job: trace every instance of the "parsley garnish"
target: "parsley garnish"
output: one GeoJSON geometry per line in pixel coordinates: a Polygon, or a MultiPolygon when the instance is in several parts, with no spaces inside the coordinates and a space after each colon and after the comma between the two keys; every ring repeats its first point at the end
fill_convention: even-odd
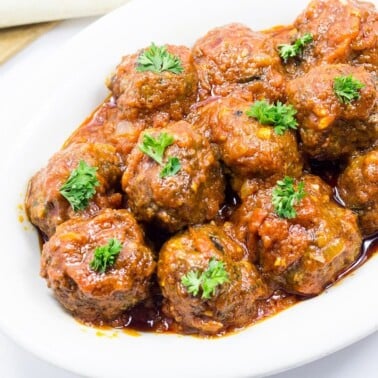
{"type": "Polygon", "coordinates": [[[166,148],[173,144],[174,140],[173,136],[169,134],[163,132],[163,133],[159,134],[157,138],[155,138],[151,135],[147,133],[144,134],[142,144],[139,145],[139,149],[154,160],[160,165],[164,164],[163,163],[163,156],[166,148]]]}
{"type": "Polygon", "coordinates": [[[283,135],[286,130],[291,129],[296,129],[298,124],[294,116],[297,112],[292,105],[286,105],[278,101],[276,105],[270,104],[265,100],[260,100],[262,101],[257,101],[246,111],[246,115],[250,117],[256,118],[261,124],[266,125],[273,125],[275,133],[279,135],[283,135]]]}
{"type": "Polygon", "coordinates": [[[163,168],[160,173],[160,177],[163,178],[168,176],[172,176],[176,174],[181,168],[181,164],[178,158],[176,157],[169,157],[167,162],[163,168]]]}
{"type": "Polygon", "coordinates": [[[77,168],[72,171],[69,177],[65,183],[61,186],[60,191],[61,195],[66,198],[75,212],[83,209],[87,207],[89,200],[93,197],[96,192],[95,187],[99,185],[99,182],[96,176],[97,167],[92,167],[87,164],[83,159],[79,163],[77,168]]]}
{"type": "Polygon", "coordinates": [[[139,149],[144,153],[150,157],[163,167],[160,173],[161,178],[174,175],[180,170],[181,166],[179,159],[176,157],[169,157],[166,164],[163,163],[163,159],[164,153],[167,147],[173,144],[174,140],[173,136],[169,134],[163,132],[155,138],[146,132],[143,136],[142,144],[139,144],[139,149]]]}
{"type": "Polygon", "coordinates": [[[96,248],[94,254],[93,258],[89,265],[94,270],[98,272],[104,273],[108,268],[114,264],[122,248],[121,243],[116,239],[112,239],[109,240],[107,245],[101,246],[96,248]]]}
{"type": "Polygon", "coordinates": [[[300,182],[297,186],[297,190],[295,190],[294,185],[294,179],[290,177],[286,176],[283,180],[277,180],[276,186],[273,190],[272,195],[272,204],[273,204],[275,213],[280,217],[290,219],[295,218],[297,214],[294,208],[306,194],[304,190],[304,183],[300,182]]]}
{"type": "Polygon", "coordinates": [[[334,78],[334,86],[333,84],[334,91],[340,102],[345,103],[350,103],[354,100],[360,99],[360,91],[365,85],[361,82],[356,79],[351,75],[347,76],[341,76],[334,78]]]}
{"type": "Polygon", "coordinates": [[[217,286],[227,282],[229,282],[229,277],[223,262],[219,261],[212,257],[209,262],[207,269],[201,273],[198,271],[190,271],[185,275],[181,279],[182,284],[186,287],[188,293],[192,294],[193,296],[197,296],[201,288],[202,292],[201,299],[210,299],[215,293],[217,286]]]}
{"type": "Polygon", "coordinates": [[[294,43],[290,44],[284,44],[278,45],[279,54],[282,59],[283,59],[285,63],[287,62],[289,58],[295,57],[300,54],[303,50],[305,46],[313,41],[313,37],[311,33],[306,33],[301,37],[297,39],[294,43]]]}
{"type": "Polygon", "coordinates": [[[197,296],[199,292],[202,282],[202,275],[199,271],[195,271],[191,270],[193,271],[189,271],[186,275],[182,276],[181,280],[182,284],[186,287],[187,291],[189,294],[193,294],[193,296],[197,296]]]}
{"type": "Polygon", "coordinates": [[[181,73],[183,69],[181,61],[178,57],[168,52],[166,46],[156,46],[153,42],[150,47],[144,50],[144,51],[139,57],[137,61],[137,65],[136,70],[140,72],[151,71],[157,73],[168,71],[177,74],[181,73]]]}

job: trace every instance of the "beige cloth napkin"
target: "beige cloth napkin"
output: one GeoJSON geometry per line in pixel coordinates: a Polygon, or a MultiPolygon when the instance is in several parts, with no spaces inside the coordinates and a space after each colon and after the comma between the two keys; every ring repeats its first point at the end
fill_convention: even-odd
{"type": "Polygon", "coordinates": [[[35,39],[55,26],[59,22],[49,22],[45,23],[8,28],[0,29],[0,64],[4,63],[8,59],[23,48],[29,43],[35,39]]]}
{"type": "Polygon", "coordinates": [[[48,21],[78,17],[90,16],[103,14],[125,3],[130,0],[0,0],[0,65],[32,41],[56,25],[58,22],[43,22],[48,21]],[[15,25],[25,25],[16,27],[15,25]]]}

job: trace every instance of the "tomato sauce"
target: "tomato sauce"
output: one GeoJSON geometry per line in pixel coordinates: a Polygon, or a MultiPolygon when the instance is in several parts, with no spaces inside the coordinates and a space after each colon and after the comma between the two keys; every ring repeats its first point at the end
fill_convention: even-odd
{"type": "MultiPolygon", "coordinates": [[[[284,87],[279,79],[281,79],[280,60],[269,60],[269,70],[263,70],[261,74],[238,78],[235,82],[221,81],[222,72],[209,72],[222,82],[209,85],[207,89],[205,80],[199,90],[196,103],[194,97],[197,92],[189,85],[184,86],[194,93],[184,95],[186,99],[177,109],[178,104],[164,107],[164,112],[174,116],[171,120],[183,119],[183,114],[188,114],[190,106],[192,111],[210,104],[235,91],[237,98],[245,96],[250,101],[249,92],[244,90],[249,87],[252,94],[259,93],[260,97],[280,98],[284,87]],[[268,72],[271,76],[265,76],[268,72]]],[[[66,141],[64,147],[68,147],[73,140],[86,142],[91,141],[108,143],[110,136],[118,133],[128,135],[119,139],[116,151],[127,157],[138,139],[139,133],[145,126],[144,122],[148,119],[148,125],[158,125],[166,121],[163,115],[151,119],[147,117],[134,125],[118,117],[116,99],[110,96],[92,113],[66,141]],[[108,129],[104,126],[108,121],[108,129]],[[122,124],[122,129],[116,128],[122,124]]],[[[341,22],[336,22],[331,28],[328,38],[318,38],[316,50],[309,49],[300,57],[303,61],[300,66],[298,59],[292,59],[285,67],[287,78],[292,79],[305,73],[313,63],[324,62],[330,63],[347,61],[351,48],[358,49],[350,43],[355,34],[360,33],[358,15],[341,6],[337,13],[341,22]],[[339,49],[329,48],[338,44],[333,39],[346,40],[339,49]]],[[[149,298],[124,312],[116,319],[105,324],[95,324],[96,327],[122,329],[129,334],[136,335],[140,332],[171,333],[188,334],[198,332],[182,326],[163,313],[164,299],[157,281],[157,277],[153,275],[151,293],[149,298]]],[[[333,188],[333,198],[340,206],[346,207],[336,188],[338,177],[345,167],[345,162],[341,160],[319,161],[325,156],[312,154],[302,146],[307,156],[304,172],[318,176],[333,188]]],[[[257,300],[257,314],[248,326],[274,315],[295,304],[311,298],[277,290],[273,286],[269,291],[270,298],[257,300]]],[[[329,283],[327,289],[364,264],[372,256],[378,252],[378,232],[363,239],[359,256],[352,264],[337,275],[333,282],[329,283]]],[[[301,25],[316,34],[317,30],[312,30],[311,18],[313,14],[309,11],[298,18],[296,26],[277,27],[265,32],[278,42],[284,43],[293,39],[301,25]]],[[[229,219],[241,202],[237,194],[233,191],[228,176],[224,202],[215,218],[215,222],[221,224],[229,219]]],[[[142,224],[147,242],[153,251],[158,251],[173,234],[150,225],[142,224]]],[[[324,12],[320,12],[320,23],[328,24],[329,14],[334,14],[333,6],[339,3],[331,1],[324,12]]],[[[231,40],[236,35],[237,43],[241,44],[241,35],[247,34],[245,38],[257,38],[254,33],[248,31],[243,34],[230,33],[231,40]]],[[[229,328],[223,330],[218,336],[239,331],[239,329],[229,328]]],[[[265,59],[271,58],[265,44],[259,48],[265,53],[265,59]]],[[[48,240],[47,236],[40,232],[40,247],[48,240]]],[[[156,108],[161,107],[159,95],[152,98],[157,102],[156,108]]],[[[368,52],[374,57],[375,50],[365,46],[368,52]]],[[[370,144],[351,147],[353,152],[356,148],[364,148],[370,144]]],[[[294,86],[293,92],[300,93],[300,86],[294,86]]],[[[115,82],[112,89],[116,96],[118,90],[115,82]]],[[[164,85],[163,81],[159,79],[155,86],[164,85]]],[[[315,118],[314,125],[320,124],[319,120],[315,118]]],[[[259,55],[252,51],[251,58],[259,55]]],[[[359,43],[369,43],[367,38],[359,43]]],[[[335,154],[336,158],[346,155],[341,154],[335,154]]],[[[214,44],[218,46],[219,40],[215,39],[214,44]]],[[[223,60],[223,51],[218,51],[223,60]]],[[[334,151],[324,158],[329,159],[334,151]]],[[[230,30],[240,26],[229,26],[230,30]]],[[[213,44],[209,43],[209,48],[214,49],[213,44]]],[[[225,140],[231,135],[224,134],[225,140]]],[[[234,146],[236,150],[239,146],[236,142],[234,146]]],[[[173,98],[177,97],[176,93],[172,93],[173,98]]],[[[293,135],[293,144],[297,144],[293,135]]],[[[314,74],[314,81],[319,78],[314,74]]],[[[354,251],[358,251],[358,243],[354,251]]],[[[253,43],[250,48],[256,48],[253,43]]],[[[260,36],[258,40],[265,40],[260,36]]],[[[242,67],[243,60],[239,60],[242,67]]],[[[162,98],[170,94],[163,94],[162,98]]],[[[117,101],[121,101],[119,95],[117,101]]],[[[288,157],[284,154],[284,160],[288,157]]],[[[235,75],[239,74],[237,69],[235,75]]],[[[342,134],[341,139],[346,135],[342,134]]],[[[206,59],[203,64],[207,64],[206,59]]]]}
{"type": "MultiPolygon", "coordinates": [[[[105,326],[128,331],[130,331],[138,335],[138,332],[173,333],[191,333],[187,330],[183,330],[173,319],[165,316],[162,310],[163,298],[155,276],[151,298],[144,302],[123,313],[123,315],[105,326]]],[[[249,326],[277,314],[283,310],[309,298],[292,294],[279,290],[274,290],[269,299],[259,302],[257,316],[249,326]]],[[[334,188],[334,199],[343,206],[341,199],[339,198],[335,187],[340,170],[341,162],[324,162],[320,163],[314,161],[309,163],[308,172],[318,175],[325,181],[334,188]]],[[[361,252],[358,259],[349,267],[339,275],[335,281],[326,287],[329,288],[365,263],[371,256],[378,252],[378,233],[364,238],[361,248],[361,252]]],[[[240,203],[240,199],[230,186],[226,187],[226,200],[223,206],[219,209],[218,221],[224,221],[228,220],[233,211],[240,203]]],[[[169,239],[170,235],[161,231],[157,232],[153,227],[146,227],[146,233],[149,239],[153,241],[153,245],[156,250],[159,250],[165,241],[169,239]]],[[[228,329],[225,333],[228,334],[240,331],[239,329],[228,329]]],[[[91,118],[86,121],[91,123],[91,118]]],[[[224,333],[217,335],[221,337],[224,333]]]]}

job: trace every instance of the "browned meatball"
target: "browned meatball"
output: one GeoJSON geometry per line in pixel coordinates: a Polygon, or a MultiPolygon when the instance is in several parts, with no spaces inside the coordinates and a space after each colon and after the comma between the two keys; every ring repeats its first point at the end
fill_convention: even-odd
{"type": "Polygon", "coordinates": [[[127,167],[122,179],[122,186],[128,197],[128,204],[138,220],[147,221],[173,232],[178,230],[189,224],[197,224],[214,218],[224,198],[224,180],[220,165],[215,154],[208,141],[199,134],[192,130],[191,126],[184,121],[180,121],[167,128],[159,129],[149,129],[142,133],[137,146],[133,149],[129,157],[127,167]],[[165,150],[163,163],[166,164],[170,158],[177,157],[181,167],[177,173],[161,178],[162,166],[140,150],[145,134],[157,139],[165,133],[173,137],[173,143],[165,150]]]}
{"type": "Polygon", "coordinates": [[[121,205],[122,195],[116,192],[122,174],[121,169],[121,162],[113,147],[107,144],[82,143],[73,145],[56,153],[49,161],[47,166],[34,175],[30,182],[25,202],[28,215],[32,223],[38,227],[41,231],[49,237],[55,232],[56,226],[75,216],[90,216],[96,213],[101,209],[106,208],[116,208],[121,205]],[[96,175],[99,185],[95,187],[96,192],[84,210],[74,211],[69,202],[60,194],[60,189],[68,179],[72,171],[76,169],[82,160],[88,165],[92,167],[97,167],[96,175]]]}
{"type": "Polygon", "coordinates": [[[158,279],[165,300],[163,310],[165,314],[175,319],[179,324],[184,332],[206,334],[220,334],[230,328],[242,327],[250,323],[257,315],[257,300],[268,297],[267,289],[255,267],[244,259],[245,250],[239,243],[232,239],[220,228],[212,224],[191,227],[185,232],[175,236],[168,241],[161,250],[158,265],[158,279]],[[228,281],[216,286],[215,291],[209,298],[202,298],[203,291],[199,291],[197,295],[188,293],[188,288],[182,283],[182,278],[191,271],[202,272],[207,270],[212,259],[223,263],[228,276],[228,281]]]}
{"type": "Polygon", "coordinates": [[[340,273],[352,264],[359,255],[361,239],[355,214],[348,210],[341,207],[331,199],[332,193],[331,188],[316,176],[306,175],[301,180],[304,184],[305,197],[295,206],[296,216],[292,219],[281,218],[275,213],[272,201],[272,187],[258,190],[258,187],[244,188],[241,207],[234,213],[232,220],[238,231],[239,238],[246,242],[252,257],[256,256],[263,273],[281,288],[289,292],[305,295],[315,295],[320,293],[327,285],[335,280],[340,273]]]}
{"type": "Polygon", "coordinates": [[[191,51],[186,47],[182,46],[166,45],[167,52],[178,57],[182,64],[183,72],[179,73],[175,73],[168,71],[164,71],[160,73],[149,71],[140,72],[136,71],[138,58],[147,49],[142,49],[135,54],[124,56],[109,84],[109,88],[115,97],[118,108],[124,113],[125,118],[134,120],[136,115],[145,114],[156,112],[165,113],[168,120],[180,120],[189,110],[190,105],[196,100],[197,92],[197,75],[192,62],[191,51]]]}
{"type": "Polygon", "coordinates": [[[53,289],[55,295],[61,304],[69,311],[82,320],[98,324],[102,322],[111,320],[118,316],[126,309],[145,299],[149,294],[150,279],[155,269],[155,264],[152,252],[145,244],[143,233],[131,213],[126,210],[116,210],[106,209],[91,219],[72,219],[57,227],[57,231],[43,247],[41,263],[41,274],[47,281],[49,287],[53,289]],[[91,265],[96,249],[107,245],[112,238],[116,240],[122,245],[113,265],[108,266],[104,272],[92,269],[91,265]]]}
{"type": "Polygon", "coordinates": [[[193,48],[193,54],[194,62],[198,72],[200,88],[200,98],[204,99],[212,94],[225,96],[236,90],[238,95],[250,100],[258,98],[277,99],[283,96],[284,79],[281,73],[281,62],[275,47],[270,38],[262,33],[256,32],[241,24],[231,24],[216,28],[210,31],[196,42],[193,48]]]}
{"type": "Polygon", "coordinates": [[[339,194],[347,207],[357,211],[359,217],[359,221],[362,232],[366,235],[372,234],[378,231],[378,148],[363,154],[352,157],[349,163],[345,170],[340,176],[338,182],[338,188],[339,194]]]}
{"type": "Polygon", "coordinates": [[[354,1],[354,6],[357,6],[361,24],[358,36],[351,44],[352,52],[350,59],[353,65],[362,65],[367,70],[376,74],[377,76],[378,58],[378,13],[374,5],[369,2],[358,2],[354,1]]]}
{"type": "Polygon", "coordinates": [[[299,121],[300,133],[304,150],[311,156],[318,159],[335,159],[352,152],[357,148],[367,147],[378,138],[378,124],[376,102],[376,92],[375,83],[372,75],[362,68],[343,64],[337,65],[327,65],[316,67],[303,76],[288,83],[287,87],[288,101],[294,105],[298,112],[297,117],[299,121]],[[344,103],[337,98],[334,89],[334,79],[343,76],[351,76],[363,84],[364,86],[359,92],[359,98],[349,103],[344,103]]]}
{"type": "Polygon", "coordinates": [[[296,20],[294,24],[298,31],[298,36],[308,32],[313,35],[314,41],[310,48],[305,49],[302,59],[302,65],[298,68],[306,72],[310,68],[315,65],[327,63],[345,63],[349,61],[364,65],[367,70],[376,71],[376,64],[378,57],[378,52],[377,48],[378,40],[377,24],[378,20],[374,5],[370,3],[351,0],[313,0],[306,9],[296,20]]]}
{"type": "Polygon", "coordinates": [[[278,135],[271,126],[261,124],[255,119],[247,116],[246,112],[252,104],[232,97],[226,97],[215,101],[198,110],[199,114],[194,124],[205,134],[204,128],[210,128],[210,139],[219,146],[221,158],[234,175],[244,178],[263,178],[276,177],[276,179],[285,175],[298,176],[302,173],[302,163],[295,136],[292,131],[287,131],[282,135],[278,135]]]}

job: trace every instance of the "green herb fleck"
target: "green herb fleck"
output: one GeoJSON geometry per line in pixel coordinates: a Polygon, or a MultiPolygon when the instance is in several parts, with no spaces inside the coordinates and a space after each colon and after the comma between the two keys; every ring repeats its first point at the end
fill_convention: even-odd
{"type": "Polygon", "coordinates": [[[152,43],[150,47],[144,50],[144,51],[139,57],[137,61],[137,65],[136,70],[140,72],[151,71],[157,73],[168,71],[177,74],[183,72],[182,62],[178,57],[168,52],[166,46],[158,46],[152,43]]]}
{"type": "Polygon", "coordinates": [[[283,135],[286,130],[291,129],[297,129],[298,124],[294,116],[297,112],[292,105],[286,105],[278,101],[276,105],[270,104],[265,100],[260,100],[262,101],[257,101],[246,111],[246,115],[250,117],[255,118],[263,125],[274,125],[274,130],[277,135],[283,135]]]}
{"type": "Polygon", "coordinates": [[[143,136],[142,144],[139,144],[139,149],[154,160],[161,166],[163,167],[160,173],[161,178],[174,175],[181,169],[181,165],[179,159],[176,157],[169,157],[167,162],[168,163],[164,164],[163,159],[166,148],[174,143],[174,139],[173,136],[167,133],[160,133],[156,139],[151,135],[146,132],[143,136]]]}
{"type": "Polygon", "coordinates": [[[290,44],[284,44],[278,45],[279,54],[282,59],[283,59],[285,63],[291,58],[295,57],[302,53],[305,46],[313,41],[313,37],[311,33],[306,33],[301,37],[297,39],[294,43],[290,44]]]}
{"type": "Polygon", "coordinates": [[[294,179],[287,176],[282,180],[277,181],[276,186],[273,190],[272,195],[272,204],[273,204],[275,213],[280,217],[290,219],[295,218],[297,214],[295,208],[294,210],[294,205],[296,205],[303,199],[306,194],[304,190],[304,183],[302,182],[298,183],[296,191],[294,185],[294,179]]]}
{"type": "Polygon", "coordinates": [[[192,296],[197,296],[201,287],[202,281],[202,274],[198,271],[190,271],[180,279],[182,283],[186,288],[188,293],[194,295],[192,296]]]}
{"type": "Polygon", "coordinates": [[[229,282],[229,277],[223,262],[219,261],[212,257],[209,262],[207,269],[201,273],[198,271],[190,271],[185,275],[181,279],[182,284],[186,287],[188,293],[192,294],[194,296],[198,296],[200,289],[202,289],[201,299],[209,299],[215,294],[216,288],[224,283],[229,282]]]}
{"type": "Polygon", "coordinates": [[[109,240],[107,245],[101,246],[96,248],[94,253],[94,257],[90,263],[90,267],[95,271],[103,273],[110,267],[114,264],[122,248],[121,243],[116,239],[112,239],[109,240]]]}
{"type": "Polygon", "coordinates": [[[181,164],[178,158],[176,157],[169,157],[167,162],[162,169],[160,173],[160,177],[163,178],[168,176],[172,176],[176,174],[181,168],[181,164]]]}
{"type": "Polygon", "coordinates": [[[356,79],[351,75],[346,76],[341,76],[334,78],[334,92],[339,100],[341,102],[347,104],[351,103],[352,101],[360,98],[360,91],[365,85],[361,82],[356,79]]]}
{"type": "Polygon", "coordinates": [[[146,132],[143,136],[142,144],[139,145],[139,149],[158,163],[159,165],[163,165],[163,158],[165,150],[167,147],[173,144],[174,140],[173,136],[167,133],[163,133],[159,134],[157,138],[155,138],[151,135],[146,132]]]}
{"type": "Polygon", "coordinates": [[[96,192],[95,187],[99,185],[98,180],[96,176],[97,167],[92,167],[87,164],[83,159],[79,163],[77,168],[72,171],[69,177],[65,183],[61,186],[60,191],[61,195],[68,201],[75,212],[83,209],[87,207],[89,200],[93,197],[96,192]]]}

